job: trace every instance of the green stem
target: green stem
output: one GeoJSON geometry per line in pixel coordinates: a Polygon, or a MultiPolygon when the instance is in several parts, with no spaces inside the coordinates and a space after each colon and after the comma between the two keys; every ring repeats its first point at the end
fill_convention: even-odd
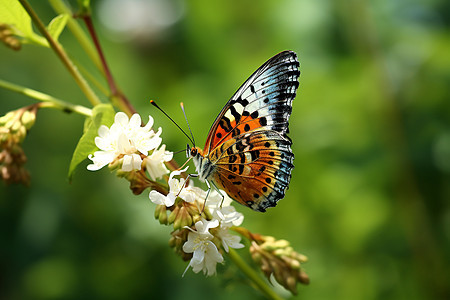
{"type": "Polygon", "coordinates": [[[64,50],[60,44],[53,39],[47,30],[45,26],[39,18],[36,13],[29,4],[26,0],[19,0],[19,1],[27,12],[40,32],[47,40],[52,48],[61,60],[70,73],[74,78],[77,83],[92,105],[96,105],[101,103],[96,94],[92,90],[86,81],[79,72],[64,50]]]}
{"type": "Polygon", "coordinates": [[[88,117],[92,116],[92,110],[83,106],[79,105],[75,105],[56,98],[51,96],[32,89],[27,88],[22,86],[7,82],[0,79],[0,87],[19,93],[40,101],[48,103],[40,107],[48,107],[57,108],[66,111],[74,112],[88,117]]]}
{"type": "MultiPolygon", "coordinates": [[[[78,23],[72,18],[69,19],[68,24],[69,29],[70,29],[75,37],[91,59],[106,78],[111,91],[111,100],[120,110],[126,112],[129,116],[136,112],[134,108],[123,93],[119,89],[114,79],[107,63],[101,47],[90,16],[88,12],[78,17],[83,19],[91,37],[92,43],[89,39],[78,23]]],[[[72,15],[72,11],[60,0],[50,0],[50,2],[53,7],[58,13],[62,13],[72,15]]]]}
{"type": "Polygon", "coordinates": [[[85,78],[91,82],[93,86],[97,88],[103,95],[107,96],[109,95],[109,91],[107,87],[103,84],[91,73],[84,67],[78,62],[74,60],[74,62],[77,67],[80,71],[80,72],[85,78]]]}
{"type": "Polygon", "coordinates": [[[283,299],[279,295],[275,293],[259,275],[240,257],[234,249],[230,248],[228,254],[231,259],[245,275],[249,276],[248,277],[268,298],[278,300],[283,299]]]}
{"type": "Polygon", "coordinates": [[[73,13],[69,7],[61,0],[49,0],[50,3],[55,11],[60,14],[67,14],[71,16],[68,20],[67,25],[70,30],[88,56],[98,69],[104,74],[104,71],[101,63],[100,58],[94,46],[89,38],[85,32],[75,19],[72,17],[73,13]]]}

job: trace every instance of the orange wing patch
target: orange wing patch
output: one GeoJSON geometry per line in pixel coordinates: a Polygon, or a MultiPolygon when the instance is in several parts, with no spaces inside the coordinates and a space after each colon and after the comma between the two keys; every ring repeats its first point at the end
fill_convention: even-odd
{"type": "Polygon", "coordinates": [[[257,131],[242,135],[239,139],[231,139],[215,149],[209,157],[218,169],[214,174],[214,182],[222,189],[226,191],[228,195],[243,205],[250,206],[255,210],[264,211],[268,207],[275,206],[277,201],[283,197],[290,180],[290,175],[292,168],[293,155],[290,150],[290,142],[274,131],[257,131]]]}

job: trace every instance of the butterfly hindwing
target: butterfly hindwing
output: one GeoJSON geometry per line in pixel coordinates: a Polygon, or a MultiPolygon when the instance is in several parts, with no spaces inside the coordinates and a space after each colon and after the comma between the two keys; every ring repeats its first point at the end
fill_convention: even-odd
{"type": "Polygon", "coordinates": [[[214,180],[222,189],[226,190],[230,197],[247,206],[259,211],[265,211],[267,207],[275,206],[278,200],[282,199],[290,181],[293,159],[294,157],[290,148],[291,142],[283,137],[278,132],[271,130],[265,131],[256,131],[240,135],[237,139],[231,139],[224,143],[221,147],[223,151],[217,151],[209,157],[215,159],[213,162],[217,169],[214,180]],[[221,156],[216,156],[218,152],[221,156]]]}

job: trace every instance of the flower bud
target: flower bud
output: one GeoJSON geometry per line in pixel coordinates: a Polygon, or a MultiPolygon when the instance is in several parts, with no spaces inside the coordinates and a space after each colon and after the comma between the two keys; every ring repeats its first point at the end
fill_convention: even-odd
{"type": "Polygon", "coordinates": [[[282,259],[289,265],[291,269],[298,270],[300,269],[300,262],[292,258],[287,256],[283,256],[282,259]]]}
{"type": "Polygon", "coordinates": [[[194,215],[192,216],[193,222],[194,224],[202,219],[200,215],[196,214],[198,215],[194,215]]]}
{"type": "Polygon", "coordinates": [[[275,238],[268,236],[263,236],[252,234],[254,238],[250,247],[251,258],[258,264],[268,279],[272,274],[276,281],[294,294],[297,294],[296,284],[299,282],[305,284],[309,284],[309,278],[303,271],[301,268],[301,263],[306,261],[306,257],[294,251],[287,240],[275,240],[275,238]]]}
{"type": "Polygon", "coordinates": [[[168,223],[170,224],[174,223],[174,222],[176,219],[180,209],[180,206],[175,206],[173,210],[170,214],[168,218],[168,223]]]}
{"type": "Polygon", "coordinates": [[[193,225],[192,218],[187,209],[183,206],[184,207],[181,207],[180,211],[178,215],[178,216],[181,220],[181,224],[180,225],[182,228],[187,226],[188,227],[192,225],[193,225]]]}
{"type": "Polygon", "coordinates": [[[183,228],[182,223],[182,219],[180,218],[175,218],[174,223],[173,221],[173,226],[174,230],[180,229],[183,228]]]}
{"type": "Polygon", "coordinates": [[[21,120],[22,123],[28,131],[34,124],[36,119],[36,113],[26,110],[22,115],[21,120]]]}
{"type": "Polygon", "coordinates": [[[0,40],[2,40],[4,44],[14,50],[20,50],[21,46],[21,41],[15,36],[13,31],[10,26],[11,25],[5,24],[0,24],[0,40]]]}
{"type": "Polygon", "coordinates": [[[305,284],[309,284],[310,282],[310,280],[308,276],[304,271],[300,271],[297,276],[297,280],[302,283],[305,284]]]}
{"type": "Polygon", "coordinates": [[[192,253],[186,253],[182,250],[183,244],[187,241],[188,237],[189,230],[184,228],[182,229],[173,231],[171,234],[172,236],[169,242],[169,245],[174,248],[175,252],[182,257],[183,260],[186,261],[190,260],[192,257],[192,253]]]}
{"type": "Polygon", "coordinates": [[[155,219],[158,219],[160,223],[160,224],[164,224],[167,225],[167,216],[166,207],[163,205],[157,205],[155,209],[155,219]]]}
{"type": "Polygon", "coordinates": [[[34,108],[27,107],[10,112],[0,118],[0,146],[1,154],[0,165],[1,169],[0,176],[6,183],[22,183],[28,185],[30,178],[29,172],[24,168],[27,158],[22,148],[21,144],[25,138],[27,133],[27,128],[22,124],[21,119],[22,115],[26,113],[30,114],[30,110],[34,108]]]}

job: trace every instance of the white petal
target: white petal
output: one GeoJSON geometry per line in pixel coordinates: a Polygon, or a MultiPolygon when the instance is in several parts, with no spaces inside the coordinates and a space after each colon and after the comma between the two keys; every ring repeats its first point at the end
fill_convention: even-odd
{"type": "Polygon", "coordinates": [[[105,138],[109,136],[110,132],[109,128],[107,126],[103,125],[101,125],[98,130],[98,136],[103,137],[101,138],[105,138]]]}
{"type": "Polygon", "coordinates": [[[122,166],[121,170],[125,172],[129,172],[133,170],[132,163],[132,156],[130,155],[125,155],[123,158],[122,166]]]}
{"type": "Polygon", "coordinates": [[[135,113],[136,114],[133,114],[129,121],[128,125],[130,129],[140,128],[141,124],[141,118],[139,114],[135,113]]]}
{"type": "Polygon", "coordinates": [[[128,120],[129,120],[127,115],[123,112],[117,112],[115,116],[115,123],[123,127],[124,127],[128,124],[128,120]]]}
{"type": "Polygon", "coordinates": [[[118,152],[122,154],[129,154],[133,152],[132,150],[132,146],[128,137],[123,133],[119,135],[117,144],[118,152]]]}
{"type": "Polygon", "coordinates": [[[241,237],[236,235],[233,235],[229,233],[228,228],[221,228],[218,235],[221,239],[222,240],[222,244],[226,252],[229,252],[229,248],[239,249],[244,247],[244,245],[240,243],[241,237]]]}
{"type": "Polygon", "coordinates": [[[196,237],[199,235],[195,232],[189,232],[188,236],[188,240],[184,243],[182,248],[185,253],[193,253],[196,247],[196,242],[195,244],[196,237]]]}
{"type": "Polygon", "coordinates": [[[169,181],[175,176],[179,176],[181,173],[186,172],[189,167],[188,165],[185,169],[180,170],[176,170],[171,173],[169,177],[169,181]]]}
{"type": "Polygon", "coordinates": [[[87,169],[91,171],[95,171],[100,169],[113,161],[115,157],[114,153],[110,152],[102,151],[96,151],[93,156],[91,153],[88,157],[94,163],[87,166],[87,169]]]}
{"type": "Polygon", "coordinates": [[[149,114],[149,120],[145,126],[142,128],[146,131],[148,131],[152,128],[154,121],[154,120],[149,114]]]}
{"type": "Polygon", "coordinates": [[[204,260],[205,256],[205,251],[204,251],[199,248],[198,248],[194,251],[193,256],[191,262],[196,265],[200,264],[204,260]]]}
{"type": "Polygon", "coordinates": [[[114,147],[115,145],[111,139],[99,137],[97,136],[94,141],[97,147],[102,150],[109,151],[115,151],[118,149],[114,149],[117,147],[114,147]]]}
{"type": "Polygon", "coordinates": [[[174,205],[176,199],[176,195],[172,193],[169,193],[166,198],[165,201],[165,205],[168,207],[172,207],[170,206],[174,205]]]}
{"type": "Polygon", "coordinates": [[[159,147],[162,141],[162,138],[158,137],[153,137],[149,139],[138,139],[140,140],[135,139],[136,143],[136,149],[145,155],[148,155],[148,151],[155,149],[159,147]]]}
{"type": "MultiPolygon", "coordinates": [[[[165,161],[169,161],[173,159],[173,152],[165,151],[163,159],[165,161]]],[[[163,146],[165,146],[164,144],[163,146]]]]}
{"type": "Polygon", "coordinates": [[[219,221],[215,219],[215,220],[208,221],[204,219],[200,219],[202,220],[196,222],[195,225],[195,227],[198,233],[201,234],[210,234],[209,231],[210,228],[214,228],[218,226],[219,225],[219,221]]]}
{"type": "Polygon", "coordinates": [[[151,156],[149,156],[144,159],[146,164],[147,171],[151,179],[154,180],[162,178],[162,176],[168,173],[169,173],[169,171],[165,165],[163,160],[160,154],[159,156],[157,151],[154,151],[151,156]]]}
{"type": "Polygon", "coordinates": [[[142,159],[140,155],[136,154],[132,154],[132,166],[133,170],[140,170],[142,167],[142,159]]]}
{"type": "Polygon", "coordinates": [[[163,205],[166,197],[162,194],[154,190],[151,190],[149,194],[149,197],[152,202],[158,205],[163,205]]]}
{"type": "Polygon", "coordinates": [[[217,248],[214,243],[210,242],[209,242],[207,246],[207,250],[205,252],[206,255],[204,261],[204,266],[203,270],[204,274],[206,268],[206,274],[207,276],[211,276],[215,274],[216,272],[216,267],[217,263],[222,263],[223,261],[223,257],[219,252],[217,248]]]}

